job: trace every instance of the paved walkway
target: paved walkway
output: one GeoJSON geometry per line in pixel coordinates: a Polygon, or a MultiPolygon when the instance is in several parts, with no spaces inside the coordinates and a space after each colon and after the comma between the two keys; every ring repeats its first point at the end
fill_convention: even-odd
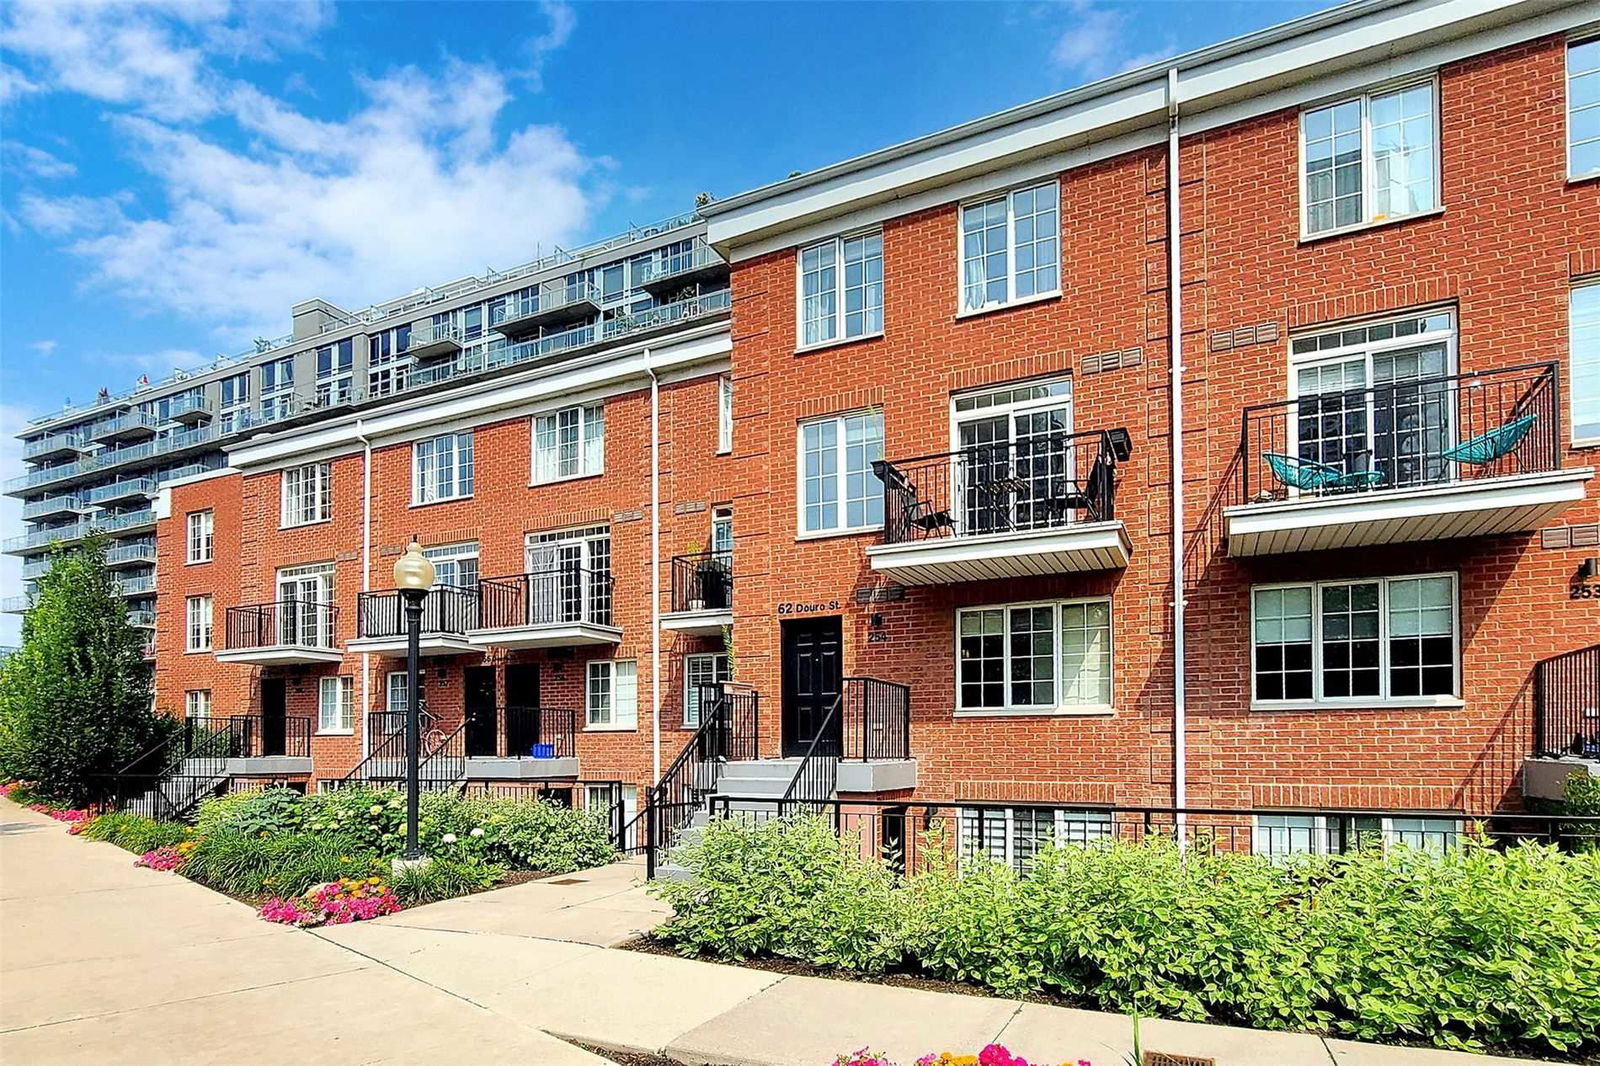
{"type": "MultiPolygon", "coordinates": [[[[1122,1066],[1131,1048],[1131,1021],[1124,1016],[996,999],[778,974],[614,948],[664,917],[664,908],[643,891],[641,867],[628,863],[414,909],[384,919],[307,933],[262,923],[246,908],[178,877],[137,869],[118,848],[69,838],[60,824],[0,803],[0,1063],[262,1063],[597,1064],[601,1061],[545,1034],[623,1051],[661,1052],[682,1063],[733,1066],[826,1066],[837,1053],[871,1045],[906,1066],[927,1050],[973,1050],[996,1039],[1033,1061],[1122,1066]]],[[[1145,1049],[1216,1058],[1218,1066],[1510,1066],[1521,1061],[1212,1026],[1149,1020],[1142,1025],[1145,1049]]]]}

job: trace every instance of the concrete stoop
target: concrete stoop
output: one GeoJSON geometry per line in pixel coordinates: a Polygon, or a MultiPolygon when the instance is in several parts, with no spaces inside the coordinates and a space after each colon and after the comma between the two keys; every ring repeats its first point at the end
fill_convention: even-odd
{"type": "Polygon", "coordinates": [[[706,796],[689,822],[676,833],[664,861],[657,866],[656,879],[686,881],[690,879],[689,871],[672,861],[672,848],[696,840],[710,820],[710,808],[713,803],[732,814],[772,812],[774,801],[782,798],[802,760],[798,758],[728,762],[724,765],[714,790],[706,796]]]}

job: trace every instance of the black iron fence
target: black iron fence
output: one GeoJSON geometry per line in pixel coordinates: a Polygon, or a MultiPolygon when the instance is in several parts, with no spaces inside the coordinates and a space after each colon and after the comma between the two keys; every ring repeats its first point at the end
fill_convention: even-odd
{"type": "Polygon", "coordinates": [[[861,761],[904,760],[911,758],[910,688],[905,685],[868,677],[846,679],[841,696],[842,733],[840,751],[841,759],[861,761]]]}
{"type": "Polygon", "coordinates": [[[484,757],[565,759],[576,757],[577,711],[571,709],[523,706],[498,706],[469,712],[467,718],[466,744],[468,757],[484,757]]]}
{"type": "Polygon", "coordinates": [[[1534,674],[1533,753],[1540,755],[1575,755],[1600,759],[1600,643],[1542,660],[1536,664],[1534,674]]]}
{"type": "Polygon", "coordinates": [[[715,797],[709,801],[709,818],[754,822],[815,812],[829,819],[841,839],[859,847],[863,855],[877,855],[898,872],[992,860],[1023,872],[1045,847],[1164,840],[1199,850],[1253,853],[1285,862],[1300,854],[1339,854],[1365,849],[1444,849],[1458,847],[1472,837],[1503,847],[1527,840],[1573,850],[1600,847],[1600,817],[1497,812],[1492,814],[1392,812],[1354,810],[1302,811],[1259,809],[1142,807],[1066,808],[1024,803],[1008,804],[967,801],[845,801],[833,799],[794,801],[715,797]]]}
{"type": "Polygon", "coordinates": [[[1049,432],[1008,440],[969,445],[955,451],[893,461],[875,460],[873,469],[884,485],[885,543],[1049,529],[1085,521],[1109,521],[1115,517],[1116,466],[1127,459],[1131,449],[1129,432],[1122,428],[1071,433],[1049,432]]]}
{"type": "Polygon", "coordinates": [[[227,608],[225,616],[225,650],[238,650],[296,646],[330,649],[334,647],[338,609],[333,605],[316,601],[291,599],[267,603],[227,608]]]}
{"type": "Polygon", "coordinates": [[[646,796],[645,808],[638,816],[633,832],[641,837],[640,846],[647,856],[647,874],[653,877],[657,855],[704,806],[705,798],[715,791],[726,762],[757,757],[759,734],[759,694],[742,686],[708,685],[699,688],[700,725],[646,796]]]}
{"type": "Polygon", "coordinates": [[[725,611],[731,609],[734,579],[731,557],[725,552],[703,552],[674,556],[671,561],[671,588],[670,611],[677,613],[690,613],[702,611],[725,611]]]}
{"type": "Polygon", "coordinates": [[[231,721],[239,739],[239,756],[244,757],[290,757],[309,758],[311,754],[312,719],[304,716],[274,715],[258,715],[231,716],[231,721]]]}
{"type": "Polygon", "coordinates": [[[1422,378],[1399,378],[1355,389],[1319,392],[1291,400],[1247,407],[1242,415],[1243,500],[1250,503],[1296,495],[1324,496],[1420,487],[1491,476],[1559,469],[1563,447],[1556,363],[1540,363],[1504,369],[1422,378]]]}
{"type": "Polygon", "coordinates": [[[701,709],[702,727],[696,735],[699,739],[699,756],[703,759],[721,759],[725,761],[751,761],[759,758],[760,701],[758,693],[752,689],[716,684],[698,686],[698,704],[701,709]]]}
{"type": "Polygon", "coordinates": [[[563,567],[482,580],[479,591],[481,602],[475,628],[500,629],[572,624],[612,625],[613,580],[610,571],[573,566],[563,567]]]}
{"type": "Polygon", "coordinates": [[[494,782],[467,782],[462,789],[465,796],[486,796],[523,801],[540,801],[566,808],[589,811],[605,819],[618,850],[627,853],[643,853],[642,820],[629,814],[629,793],[637,797],[636,786],[616,780],[579,780],[556,781],[494,782]]]}
{"type": "MultiPolygon", "coordinates": [[[[421,632],[461,635],[475,627],[478,613],[479,589],[440,585],[429,591],[424,599],[421,620],[421,632]]],[[[358,638],[403,637],[407,635],[404,597],[396,590],[358,593],[358,638]]]]}

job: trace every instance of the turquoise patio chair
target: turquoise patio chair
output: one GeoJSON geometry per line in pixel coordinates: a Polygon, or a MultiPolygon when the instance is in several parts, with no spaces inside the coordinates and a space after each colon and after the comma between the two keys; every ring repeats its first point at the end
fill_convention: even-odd
{"type": "Polygon", "coordinates": [[[1333,465],[1299,457],[1277,453],[1263,453],[1263,457],[1274,476],[1283,484],[1305,491],[1334,490],[1370,487],[1380,484],[1386,479],[1384,473],[1376,469],[1348,473],[1333,465]]]}
{"type": "Polygon", "coordinates": [[[1506,456],[1514,451],[1531,430],[1537,417],[1530,414],[1513,420],[1482,434],[1460,443],[1440,453],[1443,458],[1460,463],[1474,465],[1486,465],[1506,456]]]}

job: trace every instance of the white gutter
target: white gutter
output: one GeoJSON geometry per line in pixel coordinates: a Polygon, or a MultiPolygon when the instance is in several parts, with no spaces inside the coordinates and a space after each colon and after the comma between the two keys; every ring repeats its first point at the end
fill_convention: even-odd
{"type": "MultiPolygon", "coordinates": [[[[362,531],[362,592],[370,591],[371,505],[371,442],[365,433],[362,420],[357,418],[354,435],[363,447],[363,508],[362,531]]],[[[371,678],[369,653],[361,652],[362,678],[361,721],[356,723],[361,735],[361,753],[364,760],[370,753],[370,737],[365,725],[365,717],[371,705],[371,678]]]]}
{"type": "MultiPolygon", "coordinates": [[[[1182,321],[1181,191],[1180,144],[1178,106],[1178,67],[1171,67],[1167,73],[1168,146],[1169,336],[1171,372],[1171,441],[1173,657],[1174,806],[1181,809],[1186,805],[1187,791],[1185,659],[1184,534],[1184,489],[1182,321]]],[[[1180,848],[1184,846],[1184,815],[1177,814],[1177,837],[1180,848]]]]}
{"type": "Polygon", "coordinates": [[[660,778],[662,770],[661,731],[661,611],[660,538],[659,381],[647,348],[644,352],[644,366],[651,380],[651,535],[652,671],[652,787],[660,778]]]}

